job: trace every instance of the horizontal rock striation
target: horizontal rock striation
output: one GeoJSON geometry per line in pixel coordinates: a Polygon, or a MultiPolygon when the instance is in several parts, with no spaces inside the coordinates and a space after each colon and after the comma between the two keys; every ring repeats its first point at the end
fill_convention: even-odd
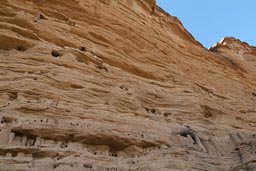
{"type": "Polygon", "coordinates": [[[0,171],[153,171],[157,170],[188,171],[198,170],[213,171],[254,171],[256,167],[256,73],[256,48],[234,38],[226,37],[208,50],[195,40],[176,17],[171,16],[155,5],[155,1],[143,0],[64,0],[1,0],[0,7],[0,171]]]}

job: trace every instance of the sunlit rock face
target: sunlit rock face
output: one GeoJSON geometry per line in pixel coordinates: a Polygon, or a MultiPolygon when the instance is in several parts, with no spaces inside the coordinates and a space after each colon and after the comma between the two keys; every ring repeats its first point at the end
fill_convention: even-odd
{"type": "Polygon", "coordinates": [[[157,171],[190,171],[194,170],[217,171],[252,171],[256,169],[256,48],[233,38],[225,38],[210,49],[206,49],[190,35],[176,17],[171,16],[155,5],[155,1],[125,0],[1,0],[0,5],[0,171],[157,171]]]}

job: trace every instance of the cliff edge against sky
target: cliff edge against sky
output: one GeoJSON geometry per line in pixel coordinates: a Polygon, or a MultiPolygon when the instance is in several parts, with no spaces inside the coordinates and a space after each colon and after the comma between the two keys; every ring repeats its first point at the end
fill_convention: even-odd
{"type": "Polygon", "coordinates": [[[151,1],[111,0],[0,0],[0,7],[0,171],[155,171],[190,171],[194,170],[216,171],[255,171],[256,165],[256,48],[234,38],[226,37],[208,50],[195,40],[176,17],[171,16],[156,6],[153,12],[151,1]]]}

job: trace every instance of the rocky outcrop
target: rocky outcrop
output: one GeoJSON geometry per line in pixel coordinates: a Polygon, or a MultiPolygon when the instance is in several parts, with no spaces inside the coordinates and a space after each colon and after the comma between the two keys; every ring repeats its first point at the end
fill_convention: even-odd
{"type": "Polygon", "coordinates": [[[178,19],[168,14],[158,7],[154,5],[155,1],[119,0],[108,1],[70,0],[28,0],[24,1],[14,0],[1,0],[0,5],[0,134],[0,170],[25,171],[77,171],[81,170],[130,171],[170,170],[243,171],[256,169],[255,149],[256,111],[255,48],[234,38],[225,38],[219,43],[207,50],[188,33],[178,19]]]}

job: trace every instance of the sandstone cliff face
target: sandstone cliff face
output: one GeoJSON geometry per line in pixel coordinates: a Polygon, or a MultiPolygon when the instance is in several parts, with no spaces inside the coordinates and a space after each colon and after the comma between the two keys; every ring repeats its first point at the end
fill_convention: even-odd
{"type": "Polygon", "coordinates": [[[177,18],[170,16],[158,7],[154,7],[153,1],[109,0],[64,0],[0,0],[0,152],[0,171],[101,171],[116,171],[197,170],[214,171],[218,170],[235,171],[256,170],[256,73],[256,48],[233,38],[226,38],[208,50],[202,47],[184,28],[177,18]],[[190,126],[190,130],[186,126],[190,126]]]}

